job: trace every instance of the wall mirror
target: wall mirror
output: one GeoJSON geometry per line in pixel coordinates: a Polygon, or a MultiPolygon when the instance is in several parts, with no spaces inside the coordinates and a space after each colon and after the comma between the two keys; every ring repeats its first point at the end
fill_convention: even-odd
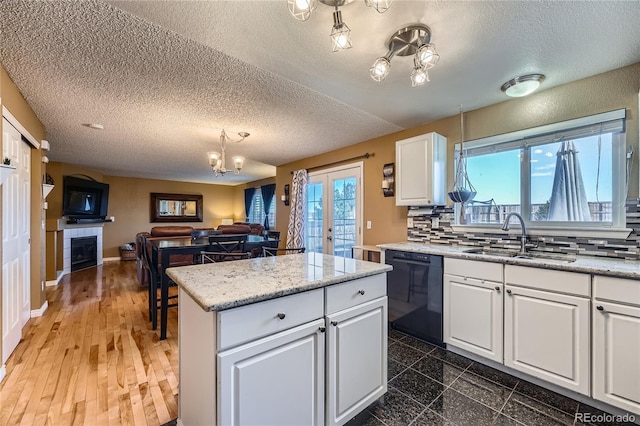
{"type": "Polygon", "coordinates": [[[203,198],[201,194],[181,194],[159,193],[150,193],[150,222],[203,222],[203,198]]]}

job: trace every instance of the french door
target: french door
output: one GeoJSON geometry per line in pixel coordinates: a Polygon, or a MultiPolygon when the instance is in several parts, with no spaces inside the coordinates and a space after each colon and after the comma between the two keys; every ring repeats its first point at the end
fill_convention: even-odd
{"type": "Polygon", "coordinates": [[[2,186],[2,319],[2,365],[20,341],[22,329],[30,317],[30,192],[31,148],[23,141],[20,132],[13,127],[7,120],[3,118],[2,128],[3,138],[3,158],[7,157],[11,159],[11,165],[16,167],[16,171],[12,174],[2,186]]]}
{"type": "Polygon", "coordinates": [[[307,199],[305,229],[305,245],[308,251],[330,254],[343,257],[352,257],[351,246],[362,244],[362,162],[360,162],[317,172],[309,173],[307,188],[307,199]]]}

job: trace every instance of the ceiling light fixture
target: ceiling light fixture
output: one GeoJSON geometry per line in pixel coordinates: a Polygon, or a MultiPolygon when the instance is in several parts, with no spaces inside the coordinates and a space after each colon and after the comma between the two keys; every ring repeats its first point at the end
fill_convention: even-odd
{"type": "MultiPolygon", "coordinates": [[[[288,8],[293,17],[299,20],[304,21],[308,20],[316,6],[318,1],[324,4],[335,8],[333,15],[334,24],[331,31],[330,36],[333,51],[344,50],[352,47],[350,36],[350,29],[342,20],[341,12],[338,8],[352,2],[354,0],[288,0],[288,8]]],[[[365,0],[365,5],[374,8],[380,13],[384,13],[390,6],[393,0],[365,0]]]]}
{"type": "Polygon", "coordinates": [[[391,58],[394,56],[406,56],[413,55],[414,65],[411,75],[412,87],[420,86],[430,81],[428,73],[428,70],[435,66],[439,60],[440,56],[437,52],[434,44],[430,42],[431,38],[431,32],[428,26],[419,24],[403,28],[395,32],[390,38],[387,43],[388,51],[385,56],[377,58],[370,69],[370,75],[375,81],[380,82],[385,79],[391,68],[391,58]]]}
{"type": "Polygon", "coordinates": [[[228,172],[232,172],[237,175],[242,168],[245,160],[243,156],[233,156],[232,158],[234,165],[234,170],[226,169],[226,155],[225,151],[228,143],[237,143],[241,142],[250,134],[246,132],[239,132],[238,135],[242,138],[236,141],[229,138],[223,128],[220,138],[220,148],[221,152],[213,151],[207,153],[210,165],[215,176],[223,176],[228,172]]]}
{"type": "Polygon", "coordinates": [[[529,95],[537,89],[546,77],[542,74],[530,74],[527,75],[516,77],[503,84],[501,90],[511,97],[521,97],[529,95]]]}

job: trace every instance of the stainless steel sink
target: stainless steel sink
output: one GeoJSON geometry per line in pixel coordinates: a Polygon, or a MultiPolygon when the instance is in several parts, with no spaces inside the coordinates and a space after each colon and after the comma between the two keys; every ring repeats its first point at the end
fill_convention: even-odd
{"type": "Polygon", "coordinates": [[[517,251],[507,249],[503,249],[487,248],[478,247],[464,250],[464,253],[478,254],[495,256],[508,257],[514,257],[518,255],[517,251]]]}
{"type": "Polygon", "coordinates": [[[568,263],[575,262],[576,258],[572,256],[561,254],[542,253],[536,252],[528,252],[525,254],[517,253],[515,258],[529,259],[533,259],[548,260],[568,263]]]}
{"type": "Polygon", "coordinates": [[[488,248],[478,247],[464,250],[464,253],[478,254],[502,257],[526,259],[534,259],[547,260],[570,263],[576,261],[576,258],[572,256],[561,254],[534,252],[530,252],[522,253],[518,251],[508,249],[488,248]]]}

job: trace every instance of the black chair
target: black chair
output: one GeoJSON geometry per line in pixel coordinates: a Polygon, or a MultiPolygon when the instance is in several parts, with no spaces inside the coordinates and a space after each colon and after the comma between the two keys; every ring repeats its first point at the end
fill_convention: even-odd
{"type": "MultiPolygon", "coordinates": [[[[220,252],[215,252],[202,251],[200,254],[201,264],[212,263],[216,263],[215,257],[220,256],[220,252]]],[[[226,253],[223,255],[225,261],[247,259],[251,259],[251,253],[247,252],[245,253],[226,253]]]]}
{"type": "MultiPolygon", "coordinates": [[[[161,291],[160,285],[162,281],[162,273],[160,265],[151,266],[153,265],[151,258],[151,246],[148,242],[146,237],[142,237],[143,246],[141,249],[143,263],[143,267],[147,270],[149,278],[148,288],[149,310],[149,319],[152,323],[152,328],[153,330],[157,329],[158,314],[158,310],[162,308],[161,296],[158,298],[158,292],[161,291]]],[[[167,307],[178,307],[178,294],[168,296],[167,307]],[[173,303],[168,303],[170,299],[176,301],[173,303]]],[[[175,282],[170,280],[169,287],[174,287],[176,286],[175,282]]],[[[164,323],[162,327],[166,327],[164,323]]]]}
{"type": "Polygon", "coordinates": [[[237,260],[240,256],[236,256],[239,254],[246,254],[250,256],[245,250],[245,244],[247,239],[247,235],[226,235],[221,235],[209,236],[209,247],[202,252],[212,260],[216,262],[231,260],[237,260]]]}
{"type": "Polygon", "coordinates": [[[266,257],[281,255],[297,254],[301,253],[305,253],[306,247],[290,248],[279,248],[263,247],[263,256],[266,257]]]}
{"type": "Polygon", "coordinates": [[[279,240],[281,232],[280,231],[272,230],[267,230],[266,233],[267,238],[270,238],[279,240]]]}

